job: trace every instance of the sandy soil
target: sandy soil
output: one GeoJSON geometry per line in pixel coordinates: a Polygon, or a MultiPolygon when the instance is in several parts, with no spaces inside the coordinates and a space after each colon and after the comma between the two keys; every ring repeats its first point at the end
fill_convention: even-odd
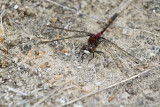
{"type": "Polygon", "coordinates": [[[79,52],[82,46],[87,43],[88,36],[79,38],[74,38],[63,40],[48,42],[43,42],[52,40],[74,36],[84,36],[88,34],[84,33],[70,32],[69,31],[52,28],[51,26],[56,26],[61,28],[89,32],[97,34],[102,29],[105,24],[106,19],[109,19],[114,11],[122,2],[122,0],[53,0],[54,4],[45,0],[0,0],[0,12],[2,19],[0,26],[0,107],[11,106],[23,106],[27,107],[34,106],[40,107],[46,106],[51,107],[60,106],[89,107],[107,106],[120,107],[136,106],[157,107],[160,105],[160,67],[158,67],[160,63],[160,0],[134,0],[126,9],[121,12],[110,28],[111,32],[105,32],[103,36],[130,54],[127,54],[109,42],[104,42],[97,47],[97,50],[104,52],[105,56],[99,54],[95,54],[95,58],[88,63],[88,62],[92,55],[85,56],[83,64],[79,52]],[[78,11],[86,14],[87,15],[75,14],[74,10],[78,10],[78,11]],[[60,3],[61,5],[69,7],[70,9],[64,9],[56,3],[60,3]],[[134,76],[147,71],[148,72],[129,80],[134,76]],[[118,83],[128,78],[128,80],[121,84],[118,83]],[[73,101],[69,106],[66,102],[73,101]],[[102,21],[100,21],[93,19],[95,17],[102,21]],[[116,83],[120,85],[110,86],[116,83]],[[90,94],[96,92],[88,97],[86,96],[90,94]],[[88,18],[86,15],[92,16],[88,18]],[[139,60],[139,63],[134,62],[139,60]],[[103,90],[100,92],[97,90],[103,90]]]}

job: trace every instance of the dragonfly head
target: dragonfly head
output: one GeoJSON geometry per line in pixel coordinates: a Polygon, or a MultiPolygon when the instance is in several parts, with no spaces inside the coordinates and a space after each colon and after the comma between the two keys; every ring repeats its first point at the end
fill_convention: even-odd
{"type": "Polygon", "coordinates": [[[91,36],[95,36],[95,34],[88,34],[88,36],[93,37],[91,36]]]}
{"type": "Polygon", "coordinates": [[[95,48],[92,46],[88,45],[84,45],[82,48],[84,52],[84,53],[89,54],[89,53],[93,53],[95,48]]]}

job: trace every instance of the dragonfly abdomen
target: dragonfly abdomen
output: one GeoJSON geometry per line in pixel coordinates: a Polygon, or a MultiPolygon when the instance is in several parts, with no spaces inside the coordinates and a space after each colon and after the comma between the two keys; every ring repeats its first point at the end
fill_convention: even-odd
{"type": "Polygon", "coordinates": [[[101,35],[105,32],[103,31],[107,31],[106,30],[112,23],[116,18],[118,15],[117,13],[112,17],[111,18],[106,24],[105,26],[101,31],[100,33],[101,35]]]}

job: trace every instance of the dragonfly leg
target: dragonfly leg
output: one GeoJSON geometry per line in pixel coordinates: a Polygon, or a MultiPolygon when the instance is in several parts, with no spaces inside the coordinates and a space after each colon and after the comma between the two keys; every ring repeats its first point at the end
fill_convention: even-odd
{"type": "Polygon", "coordinates": [[[80,54],[82,50],[82,48],[81,48],[78,54],[80,57],[80,54]]]}
{"type": "Polygon", "coordinates": [[[82,61],[83,64],[83,61],[85,53],[83,53],[81,57],[82,61]]]}
{"type": "Polygon", "coordinates": [[[106,39],[104,37],[100,37],[102,39],[106,39]]]}
{"type": "Polygon", "coordinates": [[[100,51],[95,51],[96,53],[101,54],[102,52],[104,59],[106,58],[104,52],[100,51]]]}
{"type": "Polygon", "coordinates": [[[93,53],[93,57],[88,61],[88,65],[89,63],[94,57],[94,51],[93,53]]]}

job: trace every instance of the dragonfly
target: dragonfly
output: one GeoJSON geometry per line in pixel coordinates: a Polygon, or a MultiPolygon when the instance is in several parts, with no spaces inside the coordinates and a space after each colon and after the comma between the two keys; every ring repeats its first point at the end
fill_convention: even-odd
{"type": "MultiPolygon", "coordinates": [[[[88,63],[95,57],[94,53],[103,54],[105,59],[105,55],[104,52],[100,51],[98,51],[96,50],[98,46],[98,45],[102,43],[103,46],[106,47],[105,49],[110,55],[116,64],[119,69],[123,72],[124,70],[122,66],[120,66],[122,62],[118,61],[115,54],[112,53],[112,51],[111,47],[115,47],[118,51],[119,50],[126,56],[130,59],[137,64],[141,63],[141,61],[137,58],[133,56],[129,53],[114,43],[112,41],[105,38],[104,37],[103,35],[104,33],[110,26],[113,22],[114,21],[115,21],[119,14],[117,13],[115,13],[109,20],[105,25],[101,31],[96,34],[95,34],[88,32],[83,31],[71,30],[67,29],[54,26],[50,25],[45,25],[48,27],[50,27],[54,29],[59,29],[68,31],[73,32],[83,33],[87,33],[87,36],[89,36],[87,44],[83,46],[82,47],[80,50],[79,54],[82,53],[81,58],[83,63],[84,57],[84,55],[88,54],[92,54],[92,58],[90,59],[89,59],[88,63]]],[[[79,36],[75,36],[64,38],[51,40],[49,41],[42,41],[39,43],[46,43],[62,40],[76,38],[86,37],[86,35],[83,35],[79,36]]],[[[42,31],[41,30],[43,36],[43,29],[42,31]]]]}
{"type": "Polygon", "coordinates": [[[89,35],[88,44],[83,46],[81,49],[82,51],[83,49],[83,53],[81,59],[82,57],[82,61],[83,61],[83,57],[84,55],[89,53],[93,53],[93,57],[88,61],[91,61],[94,57],[94,53],[101,53],[105,54],[101,51],[96,51],[96,47],[100,44],[101,40],[102,39],[106,39],[102,37],[102,35],[106,30],[112,23],[116,18],[118,16],[117,12],[106,24],[104,28],[98,33],[96,35],[94,34],[89,34],[88,37],[89,35]]]}

